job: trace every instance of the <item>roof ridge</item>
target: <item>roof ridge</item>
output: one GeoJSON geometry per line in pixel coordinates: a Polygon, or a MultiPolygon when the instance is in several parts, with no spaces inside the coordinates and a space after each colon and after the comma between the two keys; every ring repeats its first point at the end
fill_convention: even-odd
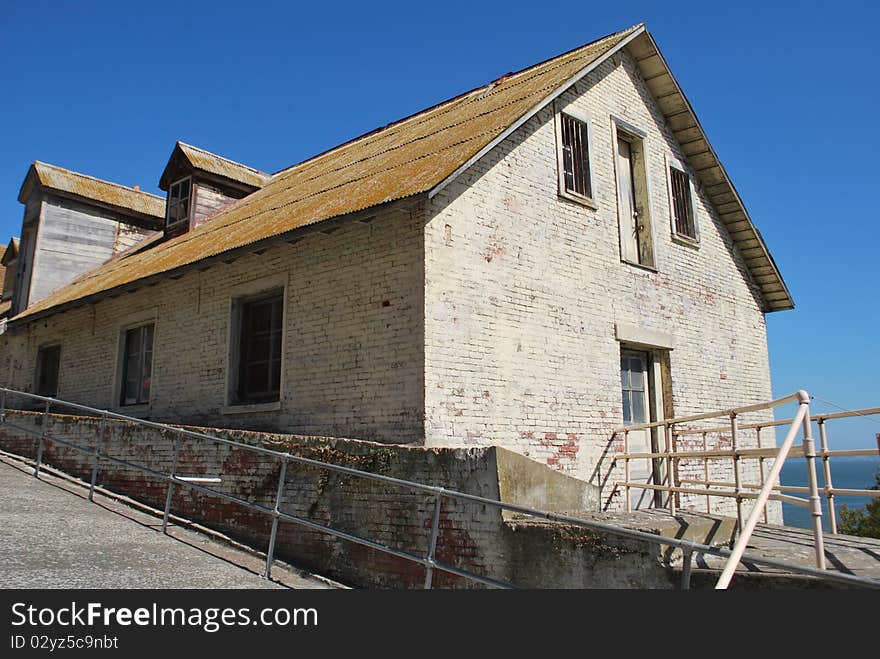
{"type": "Polygon", "coordinates": [[[123,184],[99,178],[63,167],[42,161],[34,160],[33,167],[39,165],[61,171],[66,173],[95,181],[100,183],[117,187],[132,193],[146,195],[164,202],[164,197],[139,189],[123,185],[123,184]]]}
{"type": "Polygon", "coordinates": [[[380,127],[374,129],[328,149],[304,160],[277,171],[271,175],[273,178],[307,164],[341,149],[366,139],[371,136],[378,135],[390,128],[397,127],[461,100],[470,98],[480,91],[488,88],[491,90],[499,80],[522,76],[532,70],[545,65],[555,60],[563,58],[576,52],[590,47],[594,47],[604,41],[615,38],[644,26],[644,21],[628,28],[612,33],[553,56],[512,73],[508,73],[487,83],[469,90],[380,127]]]}

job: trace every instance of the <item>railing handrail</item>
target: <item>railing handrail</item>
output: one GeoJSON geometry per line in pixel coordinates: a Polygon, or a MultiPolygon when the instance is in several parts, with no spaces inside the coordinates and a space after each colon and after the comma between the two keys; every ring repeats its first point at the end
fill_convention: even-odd
{"type": "MultiPolygon", "coordinates": [[[[823,423],[827,420],[856,417],[865,417],[880,414],[880,408],[863,408],[865,409],[852,410],[841,412],[811,415],[812,422],[823,423]]],[[[751,429],[761,429],[789,425],[793,422],[793,418],[759,422],[739,425],[740,430],[751,429]]],[[[674,432],[678,435],[693,434],[717,434],[729,431],[728,426],[708,428],[676,428],[674,432]]],[[[634,426],[614,431],[619,432],[636,429],[634,426]]],[[[674,425],[673,420],[664,421],[674,425]]],[[[660,422],[661,426],[665,422],[660,422]]]]}
{"type": "Polygon", "coordinates": [[[801,390],[790,395],[766,402],[725,409],[704,413],[673,418],[642,424],[618,427],[613,430],[614,434],[681,424],[706,419],[735,416],[747,413],[775,408],[791,402],[803,400],[804,395],[809,401],[809,396],[805,391],[801,390]]]}
{"type": "MultiPolygon", "coordinates": [[[[273,532],[267,559],[265,576],[269,576],[273,559],[272,549],[279,519],[296,523],[424,565],[428,571],[436,569],[494,587],[510,587],[510,585],[437,561],[433,556],[439,517],[435,511],[430,552],[427,558],[407,552],[281,511],[277,501],[274,509],[208,488],[176,475],[176,463],[169,474],[102,453],[100,448],[89,449],[49,434],[46,425],[41,434],[6,420],[6,395],[21,396],[46,403],[44,410],[36,413],[47,417],[51,404],[87,411],[99,416],[101,420],[116,419],[174,434],[218,443],[271,456],[281,460],[283,465],[290,461],[434,494],[438,498],[448,498],[474,502],[525,515],[564,523],[624,538],[649,542],[657,545],[681,549],[687,560],[683,574],[690,575],[690,561],[694,553],[731,558],[734,552],[723,548],[546,511],[443,488],[346,467],[189,430],[184,427],[141,419],[56,398],[0,387],[3,398],[0,404],[0,422],[41,439],[35,475],[39,475],[43,442],[52,441],[92,456],[96,460],[103,459],[166,480],[169,484],[163,528],[167,525],[173,485],[180,485],[260,511],[273,517],[273,532]]],[[[748,562],[847,584],[880,588],[880,581],[837,572],[829,572],[760,556],[742,555],[748,562]]],[[[283,467],[279,484],[279,494],[285,481],[283,467]]],[[[94,471],[89,495],[91,499],[95,486],[94,471]]],[[[430,578],[426,578],[426,589],[431,586],[430,578]]],[[[98,447],[103,439],[101,432],[98,447]]]]}

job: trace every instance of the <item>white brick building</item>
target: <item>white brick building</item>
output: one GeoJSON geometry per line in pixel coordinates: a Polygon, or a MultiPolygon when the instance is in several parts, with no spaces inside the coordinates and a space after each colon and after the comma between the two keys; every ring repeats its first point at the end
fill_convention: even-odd
{"type": "Polygon", "coordinates": [[[161,180],[169,198],[165,229],[32,304],[8,321],[9,331],[1,337],[3,384],[151,419],[442,446],[499,444],[596,484],[606,477],[612,430],[622,424],[764,401],[771,395],[764,313],[793,307],[783,279],[650,35],[641,24],[499,80],[272,175],[179,144],[161,180]]]}

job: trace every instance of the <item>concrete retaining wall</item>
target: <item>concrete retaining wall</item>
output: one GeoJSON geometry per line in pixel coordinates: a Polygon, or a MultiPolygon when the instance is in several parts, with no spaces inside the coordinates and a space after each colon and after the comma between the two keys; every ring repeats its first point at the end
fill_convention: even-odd
{"type": "MultiPolygon", "coordinates": [[[[495,507],[444,499],[441,513],[437,560],[523,587],[670,587],[670,580],[654,546],[620,541],[565,525],[504,517],[495,507]]],[[[508,451],[491,447],[445,449],[397,446],[355,440],[268,434],[235,430],[200,429],[213,435],[349,467],[545,509],[572,510],[598,506],[595,488],[508,451]]],[[[290,513],[423,556],[429,541],[434,502],[431,494],[292,463],[288,467],[281,509],[290,513]]],[[[413,588],[423,586],[424,567],[296,524],[284,523],[279,528],[276,556],[351,585],[376,588],[413,588]]],[[[187,438],[182,441],[178,473],[182,476],[221,476],[217,490],[268,507],[274,506],[280,466],[276,458],[205,440],[187,438]]],[[[173,497],[172,511],[264,550],[267,545],[272,518],[234,503],[186,488],[178,488],[173,497]]],[[[0,448],[30,457],[36,454],[37,440],[12,425],[95,448],[99,441],[100,419],[51,414],[44,425],[40,413],[11,411],[0,429],[0,448]]],[[[173,461],[174,432],[153,430],[127,422],[107,421],[103,440],[105,454],[168,473],[173,461]]],[[[100,466],[98,484],[160,508],[165,504],[166,481],[105,461],[100,466]]],[[[91,457],[48,441],[43,461],[84,480],[90,479],[91,457]]],[[[436,587],[474,587],[473,583],[437,570],[433,581],[436,587]]]]}

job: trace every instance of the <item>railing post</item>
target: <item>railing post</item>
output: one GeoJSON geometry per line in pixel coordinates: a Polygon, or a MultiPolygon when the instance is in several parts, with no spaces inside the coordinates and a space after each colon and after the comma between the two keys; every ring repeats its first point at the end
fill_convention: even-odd
{"type": "Polygon", "coordinates": [[[104,437],[106,422],[106,412],[102,413],[101,420],[99,427],[98,437],[96,443],[91,474],[89,494],[88,497],[89,501],[93,501],[98,469],[99,458],[102,452],[102,449],[104,445],[104,437]]]}
{"type": "Polygon", "coordinates": [[[274,558],[274,552],[279,522],[279,516],[280,508],[286,477],[287,459],[283,459],[281,465],[275,503],[269,544],[267,554],[265,571],[264,576],[267,580],[271,578],[271,569],[274,558]]]}
{"type": "Polygon", "coordinates": [[[831,533],[836,535],[838,532],[836,514],[834,503],[834,499],[832,478],[830,460],[825,424],[825,419],[820,418],[817,422],[819,430],[821,451],[823,452],[823,459],[825,490],[831,533]]]}
{"type": "Polygon", "coordinates": [[[35,478],[39,478],[39,474],[41,466],[43,453],[44,451],[45,439],[48,433],[48,415],[51,403],[51,401],[46,401],[46,402],[43,414],[43,431],[39,439],[38,450],[34,475],[35,478]]]}
{"type": "Polygon", "coordinates": [[[690,586],[692,569],[693,555],[693,544],[687,541],[686,540],[682,547],[683,559],[683,564],[681,586],[681,590],[689,590],[690,586]]]}
{"type": "Polygon", "coordinates": [[[669,498],[668,503],[670,514],[675,515],[676,511],[676,507],[675,492],[670,488],[675,488],[674,461],[672,455],[674,451],[674,442],[672,430],[672,425],[668,423],[664,423],[665,446],[667,455],[666,457],[667,471],[667,476],[666,480],[669,487],[669,498]]]}
{"type": "Polygon", "coordinates": [[[2,393],[2,398],[0,398],[0,424],[5,423],[6,409],[6,402],[7,390],[3,388],[2,393]]]}
{"type": "Polygon", "coordinates": [[[169,480],[163,517],[162,528],[163,534],[167,534],[167,528],[174,487],[174,479],[176,475],[179,459],[182,432],[178,430],[175,436],[174,453],[172,467],[168,480],[169,480]]]}
{"type": "Polygon", "coordinates": [[[436,546],[439,533],[439,525],[443,487],[435,494],[435,500],[431,533],[428,550],[426,557],[429,563],[426,570],[424,589],[432,589],[433,573],[433,563],[435,556],[436,546]]]}
{"type": "Polygon", "coordinates": [[[731,444],[733,451],[734,485],[736,498],[735,498],[737,510],[737,531],[742,533],[743,524],[741,485],[740,458],[738,452],[738,422],[736,413],[730,413],[731,425],[731,444]]]}
{"type": "Polygon", "coordinates": [[[630,464],[628,444],[628,437],[629,431],[624,431],[624,469],[625,491],[625,510],[628,514],[631,511],[630,476],[630,464]]]}
{"type": "Polygon", "coordinates": [[[816,458],[814,441],[812,436],[811,421],[809,413],[809,403],[807,403],[807,412],[803,422],[803,440],[804,454],[806,458],[808,475],[808,481],[810,493],[809,497],[815,543],[816,563],[817,568],[822,570],[826,569],[826,564],[824,552],[824,540],[823,535],[821,501],[818,491],[817,477],[815,463],[816,458]]]}
{"type": "MultiPolygon", "coordinates": [[[[765,476],[765,459],[762,454],[759,458],[760,484],[763,488],[765,476]]],[[[756,426],[756,441],[758,449],[762,448],[761,433],[761,426],[756,426]]],[[[763,510],[764,523],[769,523],[769,517],[768,504],[764,503],[763,510]]]]}
{"type": "MultiPolygon", "coordinates": [[[[710,480],[709,457],[704,455],[703,457],[704,467],[704,479],[705,481],[704,486],[708,492],[710,488],[709,484],[710,480]]],[[[702,445],[704,454],[708,451],[707,436],[707,432],[702,432],[702,445]]],[[[706,497],[707,514],[711,514],[711,495],[707,494],[706,497]]]]}

